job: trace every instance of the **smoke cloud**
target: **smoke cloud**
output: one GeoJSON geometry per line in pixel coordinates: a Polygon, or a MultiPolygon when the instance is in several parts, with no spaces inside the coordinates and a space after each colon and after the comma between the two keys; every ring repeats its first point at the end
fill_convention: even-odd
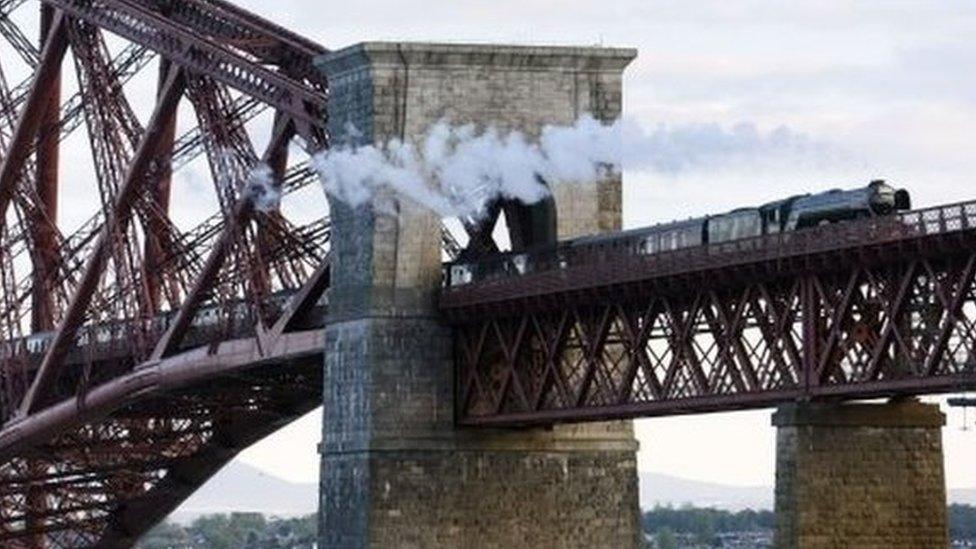
{"type": "Polygon", "coordinates": [[[504,133],[492,128],[480,130],[472,125],[453,126],[445,121],[433,125],[418,146],[394,140],[382,146],[339,146],[317,156],[314,161],[328,195],[354,206],[368,202],[379,189],[388,188],[444,216],[478,216],[493,198],[504,197],[532,204],[547,196],[549,191],[542,181],[552,186],[572,182],[592,181],[622,169],[674,173],[769,157],[775,158],[824,155],[828,148],[784,127],[765,133],[747,122],[726,129],[716,124],[673,126],[662,125],[649,131],[631,119],[605,125],[586,115],[571,126],[547,126],[536,142],[517,132],[504,133]]]}
{"type": "Polygon", "coordinates": [[[727,128],[715,123],[705,123],[678,125],[660,125],[652,130],[645,129],[634,121],[626,120],[620,123],[621,160],[626,168],[672,174],[696,170],[709,170],[738,165],[776,164],[782,162],[809,164],[833,163],[839,160],[843,153],[829,145],[782,126],[767,132],[762,132],[753,123],[743,122],[727,128]]]}
{"type": "Polygon", "coordinates": [[[255,209],[262,212],[271,212],[276,210],[280,207],[281,195],[280,186],[276,184],[272,169],[267,165],[263,163],[258,163],[250,172],[245,187],[245,195],[250,198],[255,209]]]}

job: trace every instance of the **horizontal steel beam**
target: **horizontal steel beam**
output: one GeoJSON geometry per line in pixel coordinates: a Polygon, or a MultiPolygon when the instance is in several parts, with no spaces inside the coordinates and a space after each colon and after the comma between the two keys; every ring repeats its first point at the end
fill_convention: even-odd
{"type": "Polygon", "coordinates": [[[509,412],[494,415],[460,417],[457,424],[467,427],[503,428],[553,425],[561,423],[580,423],[718,413],[769,408],[798,401],[819,400],[865,400],[911,396],[947,394],[963,391],[976,390],[976,375],[953,376],[922,382],[911,380],[897,382],[865,384],[861,386],[838,388],[818,388],[807,391],[799,390],[773,391],[746,394],[709,397],[695,397],[665,401],[652,401],[610,405],[599,407],[572,408],[523,412],[509,412]]]}
{"type": "Polygon", "coordinates": [[[122,0],[42,0],[66,13],[150,48],[174,63],[193,73],[208,76],[245,94],[257,98],[281,111],[286,112],[296,120],[317,127],[324,127],[327,97],[326,91],[313,89],[302,82],[273,71],[217,42],[196,29],[181,25],[165,16],[135,2],[122,0]]]}

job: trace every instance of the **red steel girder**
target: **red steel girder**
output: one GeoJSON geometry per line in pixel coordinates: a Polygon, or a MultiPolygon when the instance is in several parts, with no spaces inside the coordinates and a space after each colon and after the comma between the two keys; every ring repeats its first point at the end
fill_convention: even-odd
{"type": "MultiPolygon", "coordinates": [[[[10,494],[0,494],[5,511],[0,516],[0,535],[13,542],[53,531],[74,531],[90,520],[87,539],[70,545],[129,546],[150,527],[168,514],[194,490],[242,449],[310,410],[320,402],[321,391],[293,394],[284,381],[320,388],[319,355],[309,346],[310,355],[301,365],[255,366],[247,368],[248,386],[261,385],[263,393],[292,403],[287,409],[278,407],[268,415],[261,409],[227,408],[218,400],[211,403],[202,419],[212,428],[194,437],[194,443],[175,452],[164,452],[152,457],[136,453],[129,454],[123,445],[116,454],[100,453],[88,454],[79,446],[78,462],[64,465],[85,472],[85,478],[59,484],[34,484],[57,506],[49,511],[35,512],[15,497],[16,489],[10,494]],[[27,513],[37,522],[33,529],[9,528],[17,517],[27,513]],[[87,506],[95,502],[104,502],[104,513],[68,513],[69,509],[87,506]]],[[[111,418],[98,420],[110,437],[112,422],[133,423],[127,419],[128,410],[139,411],[144,403],[161,412],[151,424],[159,435],[167,435],[165,410],[171,410],[179,416],[180,409],[164,402],[171,399],[190,398],[207,401],[208,390],[197,392],[190,377],[185,377],[182,386],[174,385],[148,390],[144,383],[116,394],[129,405],[117,407],[111,418]]],[[[71,427],[64,425],[57,439],[65,443],[84,444],[90,428],[82,425],[76,438],[71,427]]],[[[242,385],[224,381],[210,370],[210,383],[195,387],[207,389],[214,384],[229,387],[224,392],[241,390],[242,385]]],[[[102,408],[97,405],[84,411],[82,421],[100,417],[102,408]]],[[[0,467],[0,478],[17,478],[17,468],[7,470],[9,463],[0,467]]],[[[173,425],[176,431],[187,429],[178,423],[173,425]]],[[[41,462],[47,468],[57,462],[41,462]]],[[[224,369],[230,376],[235,369],[224,369]]]]}
{"type": "MultiPolygon", "coordinates": [[[[325,146],[327,82],[311,62],[324,48],[220,0],[160,2],[138,0],[43,1],[49,39],[41,49],[26,43],[15,27],[0,27],[3,36],[22,44],[27,65],[38,65],[33,79],[0,95],[0,123],[4,145],[0,179],[0,203],[9,226],[0,235],[14,244],[2,258],[4,309],[0,312],[7,341],[0,344],[0,409],[0,484],[0,538],[6,546],[129,545],[242,448],[319,404],[321,397],[321,314],[329,279],[327,218],[296,225],[279,213],[252,212],[242,177],[256,161],[244,125],[270,106],[278,112],[283,130],[265,157],[288,192],[315,179],[307,164],[287,167],[287,143],[297,134],[311,153],[325,146]],[[184,236],[167,217],[167,177],[205,148],[212,159],[228,144],[235,146],[233,174],[215,178],[230,198],[227,208],[184,236]],[[64,238],[57,228],[57,143],[85,121],[103,208],[73,236],[64,238]],[[161,87],[156,111],[144,130],[127,100],[124,85],[152,59],[149,49],[162,54],[163,75],[216,82],[219,102],[203,106],[187,93],[200,118],[202,106],[213,123],[174,142],[173,115],[183,90],[175,91],[172,80],[161,87]],[[78,73],[79,91],[59,107],[60,64],[70,46],[78,73]],[[100,31],[109,31],[133,42],[113,56],[100,31]],[[20,319],[31,319],[34,334],[21,339],[20,319]],[[159,360],[146,360],[157,343],[168,350],[159,360]],[[29,253],[35,267],[32,273],[18,272],[31,264],[14,254],[29,253]]],[[[0,0],[0,19],[16,7],[25,0],[0,0]]]]}
{"type": "Polygon", "coordinates": [[[37,48],[17,26],[10,20],[9,15],[17,5],[23,0],[18,0],[18,2],[7,2],[0,6],[0,33],[26,63],[33,68],[39,63],[40,53],[37,48]]]}
{"type": "MultiPolygon", "coordinates": [[[[47,89],[47,102],[38,131],[35,184],[39,201],[39,214],[33,222],[35,250],[34,257],[32,320],[31,327],[33,332],[47,331],[54,327],[55,308],[54,289],[50,281],[55,275],[60,261],[56,229],[58,194],[59,135],[56,129],[60,122],[59,112],[61,92],[60,75],[52,79],[47,89]]],[[[56,13],[51,7],[43,6],[41,12],[41,35],[45,41],[52,31],[56,13]]]]}
{"type": "MultiPolygon", "coordinates": [[[[587,251],[591,255],[524,256],[525,273],[484,262],[471,267],[497,276],[444,288],[440,308],[457,330],[456,364],[458,421],[465,426],[505,426],[613,419],[764,407],[799,399],[857,399],[927,394],[976,388],[976,203],[962,203],[906,213],[891,219],[870,219],[762,239],[647,256],[608,242],[606,249],[587,251]]],[[[507,255],[491,261],[513,261],[507,255]]]]}
{"type": "Polygon", "coordinates": [[[0,220],[4,217],[16,190],[17,178],[24,168],[33,145],[35,136],[45,120],[44,112],[48,105],[51,86],[59,80],[61,62],[67,50],[66,18],[59,12],[51,24],[34,79],[13,137],[0,166],[0,220]]]}
{"type": "Polygon", "coordinates": [[[133,203],[138,194],[157,174],[150,172],[152,162],[159,152],[160,142],[166,134],[166,121],[174,114],[185,85],[185,77],[182,69],[174,68],[168,77],[152,117],[116,198],[113,210],[109,212],[104,228],[68,310],[20,408],[24,416],[33,411],[56,376],[78,329],[84,320],[88,306],[109,256],[113,231],[123,230],[129,221],[133,203]]]}
{"type": "MultiPolygon", "coordinates": [[[[176,350],[183,339],[200,305],[213,287],[226,258],[244,226],[249,223],[254,212],[254,197],[245,193],[236,203],[201,270],[176,315],[170,327],[157,344],[151,356],[155,360],[162,359],[176,350]]],[[[278,122],[273,137],[263,158],[264,163],[277,157],[294,134],[294,122],[282,116],[278,122]]]]}
{"type": "MultiPolygon", "coordinates": [[[[57,7],[64,12],[146,46],[192,73],[206,75],[289,114],[297,122],[317,128],[325,127],[326,97],[324,93],[285,73],[273,71],[260,65],[229,46],[216,41],[206,28],[198,28],[181,24],[170,17],[178,17],[177,9],[169,17],[133,0],[42,0],[47,4],[57,7]]],[[[188,7],[200,8],[198,3],[186,3],[188,7]]]]}
{"type": "MultiPolygon", "coordinates": [[[[160,271],[164,258],[165,227],[158,224],[151,224],[147,227],[144,254],[144,265],[143,272],[153,313],[158,313],[161,308],[162,279],[160,271]]],[[[172,177],[173,173],[171,163],[165,162],[160,168],[156,185],[150,192],[151,199],[155,207],[164,213],[168,213],[170,205],[172,177]]],[[[158,148],[162,156],[171,158],[176,135],[177,113],[175,110],[170,117],[162,122],[163,126],[158,148]]],[[[171,69],[171,63],[165,60],[159,64],[159,95],[165,92],[166,77],[171,69]]]]}

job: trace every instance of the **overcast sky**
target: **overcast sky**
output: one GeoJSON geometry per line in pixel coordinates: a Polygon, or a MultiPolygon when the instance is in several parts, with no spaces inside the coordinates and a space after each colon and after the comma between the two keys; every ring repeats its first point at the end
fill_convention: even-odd
{"type": "MultiPolygon", "coordinates": [[[[737,207],[806,190],[859,185],[879,176],[909,188],[921,205],[974,198],[976,115],[976,46],[976,3],[960,1],[785,2],[777,1],[698,2],[633,0],[401,1],[362,0],[338,5],[311,0],[245,1],[239,3],[336,49],[364,40],[393,40],[626,46],[639,48],[640,56],[626,73],[625,112],[648,127],[753,124],[763,133],[784,127],[838,153],[816,158],[750,158],[734,162],[695,166],[670,172],[625,174],[625,225],[632,226],[737,207]]],[[[640,468],[689,478],[745,485],[774,484],[774,431],[769,425],[769,411],[639,421],[640,468]]],[[[318,412],[244,453],[243,460],[289,479],[314,481],[318,473],[318,412]]],[[[951,487],[976,486],[970,459],[976,454],[976,434],[960,432],[961,413],[952,411],[945,434],[948,479],[951,487]]]]}

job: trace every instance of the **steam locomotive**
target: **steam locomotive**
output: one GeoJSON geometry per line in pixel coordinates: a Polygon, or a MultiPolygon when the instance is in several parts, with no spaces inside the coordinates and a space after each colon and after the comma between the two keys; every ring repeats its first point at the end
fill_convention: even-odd
{"type": "Polygon", "coordinates": [[[743,239],[792,231],[819,225],[870,217],[886,216],[911,208],[910,193],[904,189],[896,189],[882,180],[875,180],[865,187],[849,190],[836,189],[815,194],[802,194],[755,207],[740,208],[724,214],[667,223],[615,233],[582,237],[560,242],[553,247],[523,254],[515,253],[503,262],[495,262],[492,266],[461,262],[451,265],[447,273],[447,286],[458,286],[485,278],[493,278],[499,275],[523,274],[533,269],[532,257],[539,253],[556,253],[559,266],[565,266],[569,257],[593,256],[587,253],[590,249],[616,248],[634,250],[640,256],[710,244],[718,244],[743,239]]]}

